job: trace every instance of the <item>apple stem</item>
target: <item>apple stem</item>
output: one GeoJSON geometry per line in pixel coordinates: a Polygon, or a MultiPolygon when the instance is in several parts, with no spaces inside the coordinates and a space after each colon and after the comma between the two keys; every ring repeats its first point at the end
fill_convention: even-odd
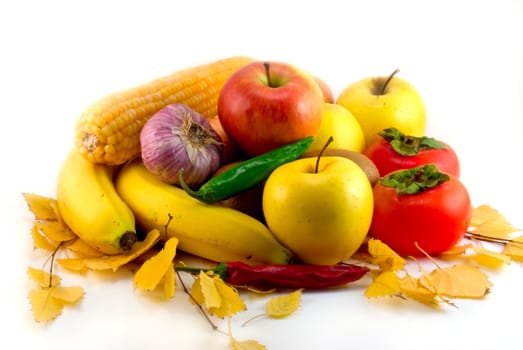
{"type": "Polygon", "coordinates": [[[269,62],[264,62],[263,65],[264,65],[267,78],[267,83],[269,87],[274,87],[272,83],[270,72],[270,66],[269,62]]]}
{"type": "Polygon", "coordinates": [[[395,69],[388,77],[384,82],[379,91],[379,95],[384,95],[386,90],[387,86],[392,79],[399,71],[399,69],[395,69]]]}
{"type": "Polygon", "coordinates": [[[315,167],[315,172],[317,175],[319,167],[319,162],[321,157],[328,146],[334,139],[332,136],[330,136],[320,151],[317,157],[315,167]]]}

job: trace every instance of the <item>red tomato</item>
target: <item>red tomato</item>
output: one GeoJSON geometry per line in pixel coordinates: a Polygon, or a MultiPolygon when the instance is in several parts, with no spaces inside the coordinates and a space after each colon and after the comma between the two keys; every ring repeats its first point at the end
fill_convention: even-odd
{"type": "Polygon", "coordinates": [[[370,145],[366,149],[363,153],[373,161],[378,169],[381,177],[397,170],[411,168],[426,164],[435,164],[440,171],[451,174],[457,177],[460,177],[460,166],[458,157],[454,150],[447,144],[441,141],[426,137],[417,138],[419,137],[406,136],[391,128],[392,129],[385,129],[376,140],[370,145]],[[438,145],[442,148],[433,148],[433,145],[438,145]]]}
{"type": "MultiPolygon", "coordinates": [[[[375,202],[372,223],[369,231],[371,236],[381,240],[399,254],[403,256],[419,256],[422,252],[415,246],[416,242],[423,250],[431,255],[436,255],[449,249],[464,237],[469,225],[472,212],[471,200],[465,186],[454,175],[439,173],[435,167],[429,165],[407,170],[393,172],[380,180],[373,188],[375,202]],[[429,166],[435,171],[448,179],[430,188],[426,188],[415,194],[398,194],[396,188],[386,184],[388,179],[398,174],[404,174],[410,171],[412,176],[408,176],[404,183],[409,184],[423,177],[423,171],[427,171],[429,166]]],[[[434,179],[432,174],[428,178],[434,179]]],[[[430,183],[429,179],[426,183],[430,183]]]]}

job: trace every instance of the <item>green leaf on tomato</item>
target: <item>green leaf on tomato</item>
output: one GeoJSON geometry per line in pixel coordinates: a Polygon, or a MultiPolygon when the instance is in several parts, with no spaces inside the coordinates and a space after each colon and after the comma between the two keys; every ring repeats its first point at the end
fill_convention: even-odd
{"type": "Polygon", "coordinates": [[[416,156],[420,151],[432,149],[443,149],[447,147],[441,142],[433,138],[424,136],[418,137],[404,134],[395,128],[387,128],[378,133],[378,134],[388,141],[393,150],[397,153],[403,156],[416,156]]]}
{"type": "Polygon", "coordinates": [[[395,188],[398,194],[411,194],[409,195],[417,194],[429,189],[436,187],[440,184],[450,179],[449,175],[441,172],[438,169],[434,164],[428,164],[409,169],[397,171],[389,174],[386,176],[380,179],[380,183],[385,186],[395,188]]]}

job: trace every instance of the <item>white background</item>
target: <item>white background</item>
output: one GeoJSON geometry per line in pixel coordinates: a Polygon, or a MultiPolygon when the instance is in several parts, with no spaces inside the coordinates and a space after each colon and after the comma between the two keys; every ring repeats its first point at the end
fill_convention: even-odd
{"type": "MultiPolygon", "coordinates": [[[[149,81],[173,71],[231,55],[245,55],[260,59],[288,61],[317,75],[329,83],[336,95],[351,82],[370,75],[386,75],[398,67],[399,75],[414,84],[425,99],[428,115],[428,135],[444,140],[455,148],[462,162],[462,178],[476,206],[485,202],[500,210],[516,226],[523,227],[521,207],[521,153],[523,149],[523,1],[362,1],[201,1],[48,1],[3,1],[0,5],[0,94],[2,170],[0,220],[2,344],[43,349],[228,349],[226,336],[213,331],[180,290],[172,302],[157,303],[134,292],[130,274],[77,276],[64,274],[64,284],[81,284],[87,292],[79,307],[65,309],[62,316],[49,325],[34,324],[26,296],[30,284],[24,271],[29,264],[41,264],[43,256],[33,251],[30,236],[30,216],[20,193],[26,191],[54,197],[57,169],[72,143],[74,122],[82,109],[103,95],[149,81]]],[[[264,300],[247,298],[249,310],[233,318],[233,332],[238,340],[256,339],[271,349],[438,349],[442,348],[507,349],[521,348],[520,317],[523,310],[523,263],[514,263],[499,272],[492,272],[493,292],[484,300],[457,300],[459,308],[443,307],[438,311],[398,299],[368,300],[362,296],[367,280],[343,291],[305,293],[299,312],[285,320],[259,319],[242,328],[240,323],[263,311],[264,300]]],[[[214,320],[225,331],[225,322],[214,320]]]]}

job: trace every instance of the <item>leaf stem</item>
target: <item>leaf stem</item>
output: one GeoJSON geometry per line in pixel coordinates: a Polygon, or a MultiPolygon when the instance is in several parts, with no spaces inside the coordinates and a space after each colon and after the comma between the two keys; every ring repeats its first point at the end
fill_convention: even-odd
{"type": "Polygon", "coordinates": [[[519,244],[523,245],[523,241],[517,241],[512,239],[506,238],[501,238],[484,235],[468,231],[465,235],[466,238],[471,238],[495,243],[506,244],[510,243],[513,244],[519,244]]]}
{"type": "Polygon", "coordinates": [[[212,321],[201,305],[196,301],[186,286],[178,271],[177,267],[176,272],[176,273],[181,284],[184,292],[187,294],[197,307],[201,313],[207,321],[211,326],[214,331],[218,330],[218,326],[212,322],[212,321]]]}

